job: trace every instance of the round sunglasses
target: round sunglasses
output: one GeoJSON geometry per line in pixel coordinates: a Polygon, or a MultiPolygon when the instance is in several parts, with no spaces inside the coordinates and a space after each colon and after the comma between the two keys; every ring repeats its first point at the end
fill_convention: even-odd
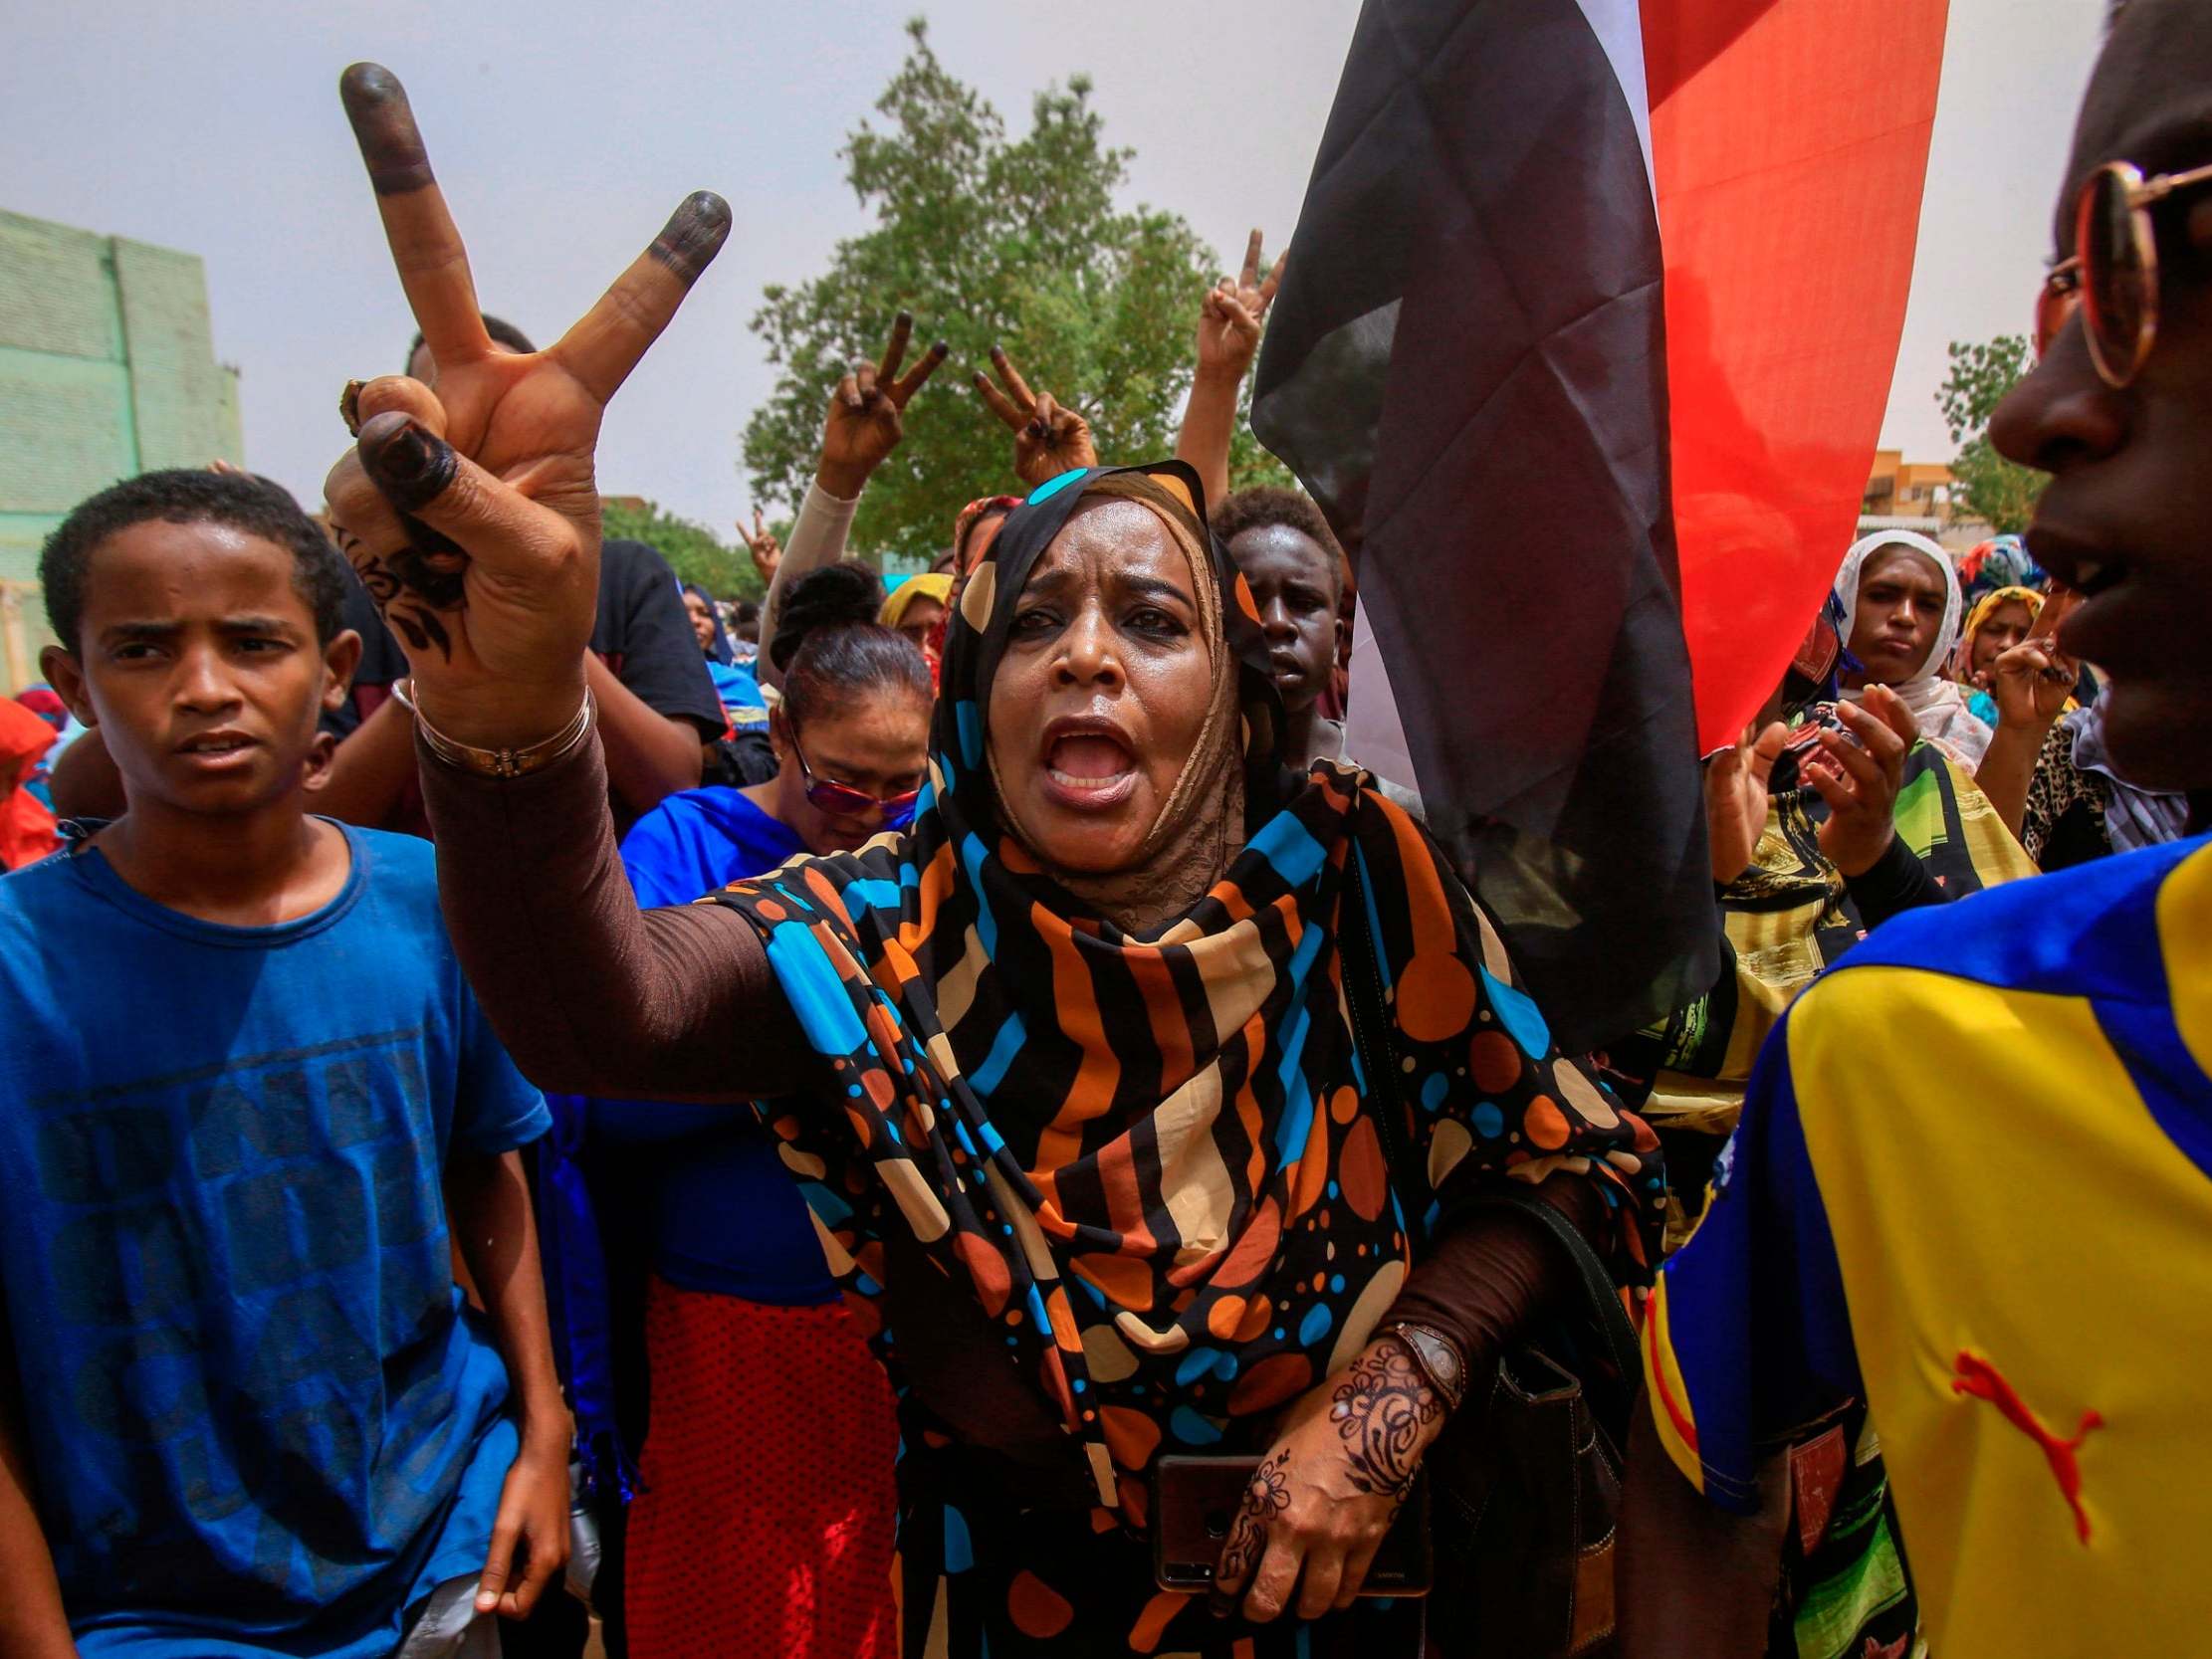
{"type": "Polygon", "coordinates": [[[2076,203],[2076,255],[2050,269],[2038,298],[2034,335],[2038,359],[2079,311],[2094,365],[2106,384],[2118,390],[2132,381],[2153,347],[2158,319],[2159,262],[2153,207],[2178,191],[2212,181],[2212,166],[2147,178],[2131,163],[2115,160],[2098,168],[2085,183],[2076,203]]]}
{"type": "Polygon", "coordinates": [[[795,724],[785,726],[801,772],[806,800],[817,809],[834,817],[859,818],[871,812],[881,812],[885,828],[901,829],[911,822],[920,788],[889,796],[880,796],[838,780],[817,777],[803,753],[795,724]]]}

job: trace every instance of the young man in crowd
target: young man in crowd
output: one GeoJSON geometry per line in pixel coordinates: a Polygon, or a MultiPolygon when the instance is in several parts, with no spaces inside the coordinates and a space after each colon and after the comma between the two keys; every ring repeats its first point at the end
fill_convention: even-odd
{"type": "MultiPolygon", "coordinates": [[[[1842,1396],[1863,1396],[1885,1458],[1929,1646],[1943,1657],[2175,1653],[2212,1623],[2212,1585],[2198,1557],[2212,1527],[2212,1489],[2189,1474],[2212,1460],[2198,1356],[2212,1347],[2212,848],[2201,834],[1893,920],[1800,998],[1768,1043],[1702,1229],[1662,1272],[1647,1327],[1651,1410],[1637,1419],[1621,1602],[1629,1656],[1760,1653],[1779,1534],[1859,1523],[1829,1508],[1844,1462],[1868,1447],[1801,1445],[1781,1465],[1764,1455],[1842,1396]],[[1729,1526],[1702,1512],[1693,1491],[1762,1522],[1729,1526]]],[[[2083,109],[2057,215],[2057,262],[2039,313],[2045,353],[1991,423],[2000,451],[2050,474],[2028,546],[2057,580],[2088,595],[2057,643],[2109,673],[2106,735],[2114,762],[2141,786],[2188,792],[2201,833],[2212,787],[2212,8],[2203,0],[2130,0],[2116,15],[2083,109]]]]}
{"type": "Polygon", "coordinates": [[[1297,767],[1342,756],[1344,732],[1341,723],[1323,718],[1319,707],[1349,633],[1343,619],[1344,559],[1319,508],[1302,491],[1262,486],[1234,492],[1213,509],[1212,525],[1244,577],[1260,616],[1285,713],[1284,757],[1297,767]]]}
{"type": "Polygon", "coordinates": [[[0,1096],[0,1655],[387,1656],[422,1616],[443,1630],[529,1610],[566,1557],[568,1421],[551,1359],[533,1214],[517,1148],[542,1134],[549,1117],[484,1023],[444,934],[428,845],[310,815],[326,743],[317,722],[342,698],[360,643],[339,621],[345,573],[332,544],[280,489],[247,476],[164,471],[119,484],[82,504],[47,541],[40,571],[55,636],[43,666],[74,713],[103,735],[122,779],[127,812],[47,861],[0,880],[0,1001],[9,1011],[0,1096]],[[468,1313],[452,1273],[449,1224],[485,1309],[468,1313]]]}

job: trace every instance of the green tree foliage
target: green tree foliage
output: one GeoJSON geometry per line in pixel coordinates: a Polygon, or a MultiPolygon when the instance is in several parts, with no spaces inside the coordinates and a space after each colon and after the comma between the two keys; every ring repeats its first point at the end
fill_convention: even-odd
{"type": "MultiPolygon", "coordinates": [[[[907,57],[876,105],[883,125],[864,120],[841,151],[849,183],[875,228],[839,244],[824,275],[796,287],[771,286],[752,323],[780,377],[744,432],[744,463],[763,497],[796,506],[813,471],[829,389],[854,360],[877,358],[898,310],[914,312],[916,348],[942,336],[952,357],[908,413],[904,443],[870,480],[853,533],[856,549],[924,554],[947,545],[959,508],[980,494],[1016,491],[1008,433],[983,410],[967,380],[1001,343],[1031,386],[1077,409],[1091,424],[1099,457],[1110,463],[1169,456],[1192,368],[1198,308],[1218,261],[1181,217],[1142,206],[1123,212],[1114,201],[1132,151],[1108,146],[1084,77],[1036,95],[1028,133],[1011,138],[994,106],[944,69],[917,18],[907,57]]],[[[1243,450],[1267,461],[1245,433],[1243,450]]]]}
{"type": "Polygon", "coordinates": [[[761,598],[765,588],[747,552],[725,544],[704,526],[664,512],[657,504],[646,502],[641,509],[618,499],[602,502],[603,536],[641,541],[656,548],[668,561],[680,580],[698,584],[719,599],[761,598]]]}
{"type": "Polygon", "coordinates": [[[2046,476],[2005,460],[1988,441],[1987,426],[1996,406],[2033,364],[2029,343],[2025,335],[2004,335],[1985,343],[1954,341],[1948,347],[1949,373],[1935,395],[1959,452],[1950,467],[1955,480],[1954,507],[1989,522],[1996,533],[2017,533],[2027,529],[2046,476]]]}

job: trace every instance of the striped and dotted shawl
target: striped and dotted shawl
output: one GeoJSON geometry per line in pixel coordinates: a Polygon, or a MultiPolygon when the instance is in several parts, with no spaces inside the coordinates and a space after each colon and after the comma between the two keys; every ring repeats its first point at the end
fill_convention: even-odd
{"type": "Polygon", "coordinates": [[[1551,1046],[1544,1017],[1520,989],[1501,940],[1423,829],[1355,770],[1325,762],[1295,779],[1274,758],[1278,713],[1251,595],[1206,529],[1195,475],[1172,464],[1123,471],[1114,488],[1179,520],[1208,550],[1243,701],[1248,838],[1211,893],[1152,938],[1136,938],[1088,914],[997,825],[983,740],[991,677],[1029,571],[1100,474],[1063,474],[1010,517],[964,593],[950,637],[929,775],[913,827],[849,854],[803,858],[715,897],[752,921],[822,1068],[816,1096],[767,1110],[785,1162],[805,1180],[831,1256],[864,1313],[881,1290],[883,1237],[904,1228],[965,1284],[1003,1332],[1006,1356],[1084,1442],[1101,1501],[1142,1522],[1142,1473],[1158,1453],[1252,1442],[1269,1414],[1349,1361],[1393,1301],[1438,1214],[1486,1182],[1572,1171],[1597,1183],[1614,1210],[1621,1276],[1641,1278],[1660,1180],[1655,1137],[1551,1046]],[[1393,1018],[1394,1090],[1362,1076],[1348,1024],[1336,943],[1342,926],[1371,929],[1393,1018]],[[1395,1109],[1430,1177],[1419,1193],[1394,1189],[1374,1116],[1395,1109]],[[1351,863],[1362,875],[1359,913],[1344,915],[1351,863]]]}

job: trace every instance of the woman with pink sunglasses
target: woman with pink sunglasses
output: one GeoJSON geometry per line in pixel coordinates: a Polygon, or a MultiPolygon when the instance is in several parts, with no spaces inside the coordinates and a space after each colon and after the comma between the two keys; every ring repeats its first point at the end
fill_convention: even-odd
{"type": "MultiPolygon", "coordinates": [[[[683,1651],[850,1656],[895,1652],[891,1579],[896,1432],[889,1386],[831,1279],[803,1200],[768,1134],[751,1118],[720,1108],[556,1096],[542,1201],[560,1347],[603,1521],[625,1525],[616,1585],[603,1567],[593,1604],[621,1621],[636,1659],[683,1651]]],[[[669,796],[622,840],[621,859],[642,907],[683,904],[805,853],[844,852],[909,821],[924,771],[934,688],[914,643],[876,621],[882,586],[870,567],[848,560],[806,573],[785,595],[766,654],[782,673],[782,698],[770,726],[779,774],[752,788],[706,787],[669,796]]]]}

